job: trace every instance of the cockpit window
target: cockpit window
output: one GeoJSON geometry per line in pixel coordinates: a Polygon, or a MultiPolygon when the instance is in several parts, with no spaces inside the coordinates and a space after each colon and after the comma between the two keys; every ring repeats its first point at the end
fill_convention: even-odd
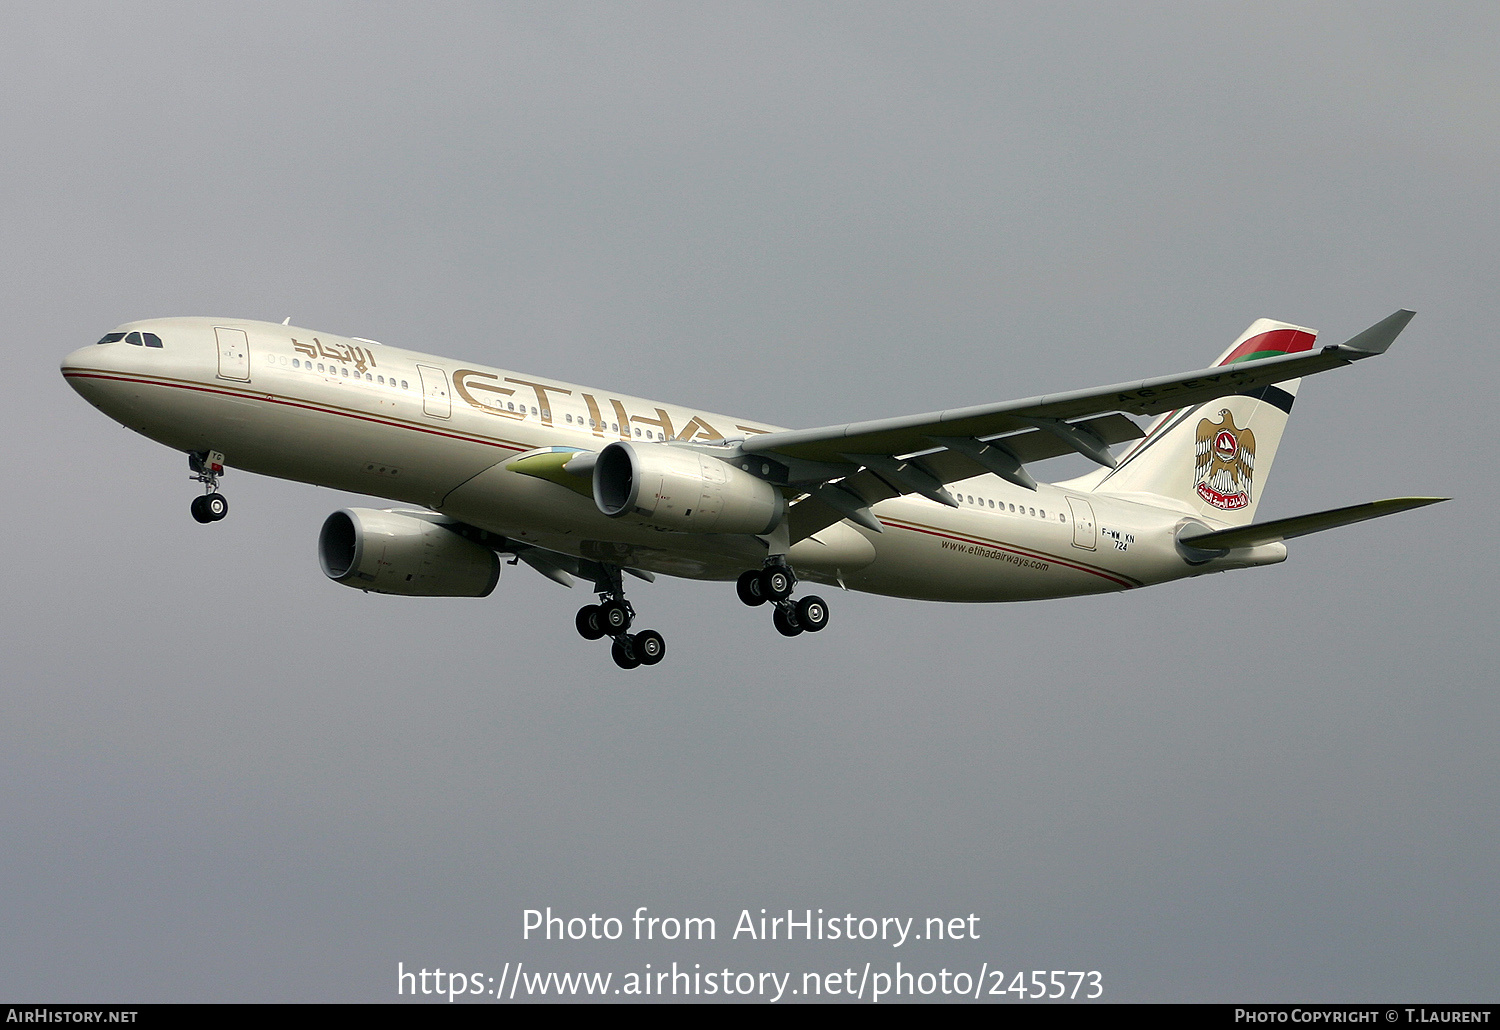
{"type": "Polygon", "coordinates": [[[136,331],[128,334],[113,333],[106,336],[100,343],[115,342],[123,338],[128,344],[156,348],[162,348],[163,344],[159,336],[153,333],[144,333],[136,331]]]}

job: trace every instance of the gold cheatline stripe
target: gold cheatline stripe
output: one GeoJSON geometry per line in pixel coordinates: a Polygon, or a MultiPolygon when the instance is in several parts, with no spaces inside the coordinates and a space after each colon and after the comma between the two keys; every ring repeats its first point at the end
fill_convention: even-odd
{"type": "Polygon", "coordinates": [[[194,390],[198,392],[215,393],[357,418],[366,421],[474,442],[524,451],[530,448],[518,442],[453,429],[447,430],[417,422],[395,415],[390,415],[276,394],[262,390],[155,375],[129,374],[82,367],[63,368],[64,376],[99,378],[194,390]]]}

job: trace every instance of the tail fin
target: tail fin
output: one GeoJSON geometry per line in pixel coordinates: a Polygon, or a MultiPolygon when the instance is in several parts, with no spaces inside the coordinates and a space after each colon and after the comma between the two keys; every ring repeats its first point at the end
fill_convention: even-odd
{"type": "MultiPolygon", "coordinates": [[[[1157,418],[1143,439],[1092,485],[1096,492],[1120,495],[1145,495],[1155,503],[1169,505],[1233,527],[1252,522],[1295,397],[1300,380],[1289,381],[1218,399],[1201,405],[1172,411],[1157,418]]],[[[1224,353],[1214,365],[1312,350],[1317,331],[1267,319],[1258,319],[1224,353]]]]}

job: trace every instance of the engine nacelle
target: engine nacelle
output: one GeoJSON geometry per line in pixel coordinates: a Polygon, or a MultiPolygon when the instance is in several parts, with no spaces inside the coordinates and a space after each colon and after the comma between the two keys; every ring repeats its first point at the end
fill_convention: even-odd
{"type": "Polygon", "coordinates": [[[766,534],[777,526],[785,514],[785,501],[780,491],[766,482],[715,457],[687,448],[617,442],[607,445],[599,454],[593,470],[593,493],[598,510],[611,517],[636,516],[664,529],[701,533],[766,534]]]}
{"type": "Polygon", "coordinates": [[[319,560],[325,574],[336,582],[367,591],[410,596],[485,597],[493,591],[501,575],[501,561],[492,550],[465,539],[436,523],[398,511],[351,508],[334,512],[323,522],[318,545],[319,560]]]}

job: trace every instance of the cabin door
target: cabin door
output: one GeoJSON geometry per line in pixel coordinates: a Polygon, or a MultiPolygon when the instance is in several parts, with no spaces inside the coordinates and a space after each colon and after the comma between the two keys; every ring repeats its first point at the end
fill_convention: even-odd
{"type": "Polygon", "coordinates": [[[250,363],[248,337],[245,331],[231,328],[215,327],[214,332],[216,336],[218,352],[218,377],[232,380],[250,381],[250,363]]]}
{"type": "Polygon", "coordinates": [[[1096,550],[1097,534],[1094,515],[1088,502],[1080,498],[1068,497],[1067,501],[1071,512],[1073,523],[1073,545],[1085,549],[1096,550]]]}
{"type": "Polygon", "coordinates": [[[451,414],[451,401],[446,373],[440,368],[418,364],[418,371],[422,386],[424,412],[432,417],[449,418],[451,414]]]}

